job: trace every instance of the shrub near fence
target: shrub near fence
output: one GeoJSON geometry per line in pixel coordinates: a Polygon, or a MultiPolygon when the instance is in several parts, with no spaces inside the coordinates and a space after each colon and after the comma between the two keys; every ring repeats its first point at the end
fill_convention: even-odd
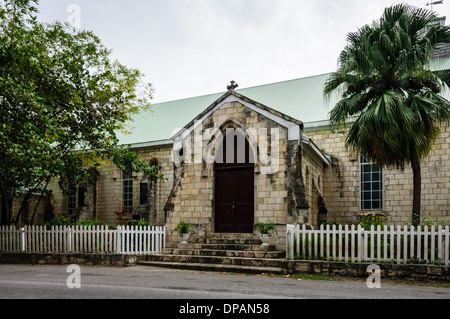
{"type": "Polygon", "coordinates": [[[0,226],[0,252],[9,252],[18,253],[22,252],[39,253],[101,253],[134,254],[143,255],[159,253],[165,247],[166,227],[136,226],[119,226],[114,230],[108,228],[108,226],[54,226],[50,227],[42,226],[26,226],[22,228],[17,228],[14,226],[0,226]]]}
{"type": "Polygon", "coordinates": [[[336,225],[321,226],[319,230],[306,229],[305,225],[287,225],[287,244],[286,248],[288,260],[299,259],[322,260],[330,260],[350,262],[378,262],[415,263],[450,264],[449,256],[450,246],[449,241],[450,235],[449,226],[443,227],[427,226],[423,227],[377,226],[371,226],[370,230],[365,230],[361,227],[336,225]]]}

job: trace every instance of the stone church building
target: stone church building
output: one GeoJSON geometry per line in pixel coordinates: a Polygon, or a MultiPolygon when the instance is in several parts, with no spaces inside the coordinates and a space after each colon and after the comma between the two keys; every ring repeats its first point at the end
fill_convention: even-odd
{"type": "MultiPolygon", "coordinates": [[[[334,221],[344,224],[356,224],[362,215],[382,215],[387,225],[403,225],[411,222],[412,200],[412,171],[407,167],[404,171],[382,168],[371,164],[345,147],[346,131],[330,129],[328,115],[337,100],[325,100],[322,87],[330,74],[325,74],[240,90],[233,81],[226,92],[156,104],[149,111],[140,113],[129,126],[130,134],[120,136],[121,144],[131,146],[143,159],[157,163],[166,180],[151,179],[139,173],[122,171],[113,164],[100,168],[95,184],[79,190],[77,196],[63,196],[57,188],[53,188],[52,204],[55,215],[71,216],[76,211],[81,212],[80,218],[98,219],[104,223],[117,224],[132,218],[144,218],[154,225],[167,225],[170,245],[178,240],[171,231],[180,221],[195,224],[195,237],[204,238],[213,233],[239,233],[256,234],[255,225],[260,221],[273,221],[278,227],[278,234],[273,241],[282,246],[286,224],[306,224],[315,228],[325,221],[334,221]],[[127,213],[119,219],[115,213],[123,205],[127,213]]],[[[437,222],[450,223],[450,128],[445,124],[432,152],[423,165],[422,174],[422,215],[437,222]]]]}

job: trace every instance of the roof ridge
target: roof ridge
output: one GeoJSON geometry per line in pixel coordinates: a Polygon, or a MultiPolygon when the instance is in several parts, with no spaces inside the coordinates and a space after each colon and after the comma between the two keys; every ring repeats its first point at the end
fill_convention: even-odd
{"type": "Polygon", "coordinates": [[[217,95],[225,94],[227,92],[225,91],[221,92],[214,93],[201,95],[188,97],[184,98],[174,99],[175,100],[170,100],[159,102],[152,104],[153,105],[158,105],[170,103],[174,102],[178,102],[190,100],[200,98],[207,97],[211,97],[217,95]]]}
{"type": "Polygon", "coordinates": [[[239,89],[235,90],[237,91],[240,91],[250,89],[266,86],[277,84],[281,84],[295,81],[302,80],[310,79],[315,77],[319,77],[330,74],[333,72],[328,72],[326,73],[318,74],[304,77],[296,78],[293,79],[276,82],[268,83],[260,85],[257,85],[245,88],[239,89]]]}
{"type": "MultiPolygon", "coordinates": [[[[251,86],[249,87],[237,89],[235,90],[236,92],[248,90],[257,88],[267,86],[286,83],[301,80],[305,80],[310,79],[315,77],[319,77],[330,74],[333,72],[328,72],[326,73],[325,73],[313,75],[287,80],[269,83],[251,86]]],[[[159,105],[168,103],[185,101],[198,98],[207,97],[226,94],[226,91],[221,91],[223,92],[218,92],[214,93],[201,95],[182,98],[160,102],[153,104],[154,105],[159,105]]]]}

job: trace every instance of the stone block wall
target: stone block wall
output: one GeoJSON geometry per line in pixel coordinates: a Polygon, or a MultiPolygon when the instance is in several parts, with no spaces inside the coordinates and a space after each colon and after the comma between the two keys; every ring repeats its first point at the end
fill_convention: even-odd
{"type": "MultiPolygon", "coordinates": [[[[79,219],[98,219],[105,224],[113,224],[117,225],[125,222],[131,218],[131,214],[123,220],[119,220],[115,214],[116,209],[122,205],[122,171],[112,162],[99,168],[99,174],[96,186],[97,200],[93,200],[93,189],[89,190],[86,195],[86,205],[79,219]]],[[[133,150],[139,154],[139,159],[149,161],[154,157],[158,158],[160,168],[160,172],[167,180],[158,180],[156,194],[157,201],[155,207],[156,212],[151,221],[151,225],[160,226],[165,224],[164,211],[164,205],[172,188],[173,178],[173,167],[171,159],[171,155],[172,146],[162,146],[144,149],[133,150]]],[[[55,216],[68,216],[67,196],[62,194],[61,190],[59,189],[57,181],[53,181],[48,188],[53,190],[52,201],[53,209],[55,216]]],[[[144,178],[143,173],[133,172],[133,208],[134,212],[140,206],[140,183],[148,181],[144,178]]]]}
{"type": "MultiPolygon", "coordinates": [[[[407,223],[411,224],[412,200],[413,196],[412,171],[408,165],[404,171],[393,168],[384,169],[384,209],[379,211],[364,211],[360,209],[360,193],[359,186],[360,172],[358,155],[349,151],[345,145],[346,131],[342,130],[334,132],[327,128],[310,129],[305,129],[305,134],[312,138],[323,152],[334,158],[332,165],[324,171],[323,191],[328,211],[328,221],[337,221],[344,224],[352,224],[357,222],[359,216],[372,213],[385,215],[385,223],[389,225],[403,225],[407,223]]],[[[447,125],[442,127],[442,131],[430,154],[423,162],[422,167],[422,217],[429,216],[429,220],[450,224],[450,127],[447,125]]]]}
{"type": "MultiPolygon", "coordinates": [[[[21,196],[14,198],[12,205],[12,213],[11,220],[17,224],[15,225],[27,225],[31,223],[31,221],[36,224],[42,223],[45,218],[47,207],[48,209],[48,197],[35,194],[28,200],[28,204],[24,206],[23,213],[19,214],[20,208],[25,197],[21,196]]],[[[1,207],[0,212],[1,214],[1,207]]]]}

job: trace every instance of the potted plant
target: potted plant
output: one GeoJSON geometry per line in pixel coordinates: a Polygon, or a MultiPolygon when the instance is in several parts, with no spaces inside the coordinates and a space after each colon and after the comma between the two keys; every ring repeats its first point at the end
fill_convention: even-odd
{"type": "Polygon", "coordinates": [[[272,230],[276,232],[276,226],[273,221],[269,221],[265,222],[259,222],[259,223],[256,227],[257,229],[260,233],[260,238],[262,242],[262,246],[268,246],[270,241],[271,234],[272,230]]]}
{"type": "Polygon", "coordinates": [[[118,223],[119,225],[123,225],[125,224],[125,220],[127,215],[127,210],[124,205],[120,205],[116,208],[115,213],[116,217],[117,215],[118,223]]]}
{"type": "Polygon", "coordinates": [[[182,244],[186,244],[188,239],[189,238],[191,229],[195,228],[194,227],[193,225],[188,223],[182,222],[180,222],[173,230],[173,232],[176,231],[179,233],[182,240],[181,242],[182,244]]]}

